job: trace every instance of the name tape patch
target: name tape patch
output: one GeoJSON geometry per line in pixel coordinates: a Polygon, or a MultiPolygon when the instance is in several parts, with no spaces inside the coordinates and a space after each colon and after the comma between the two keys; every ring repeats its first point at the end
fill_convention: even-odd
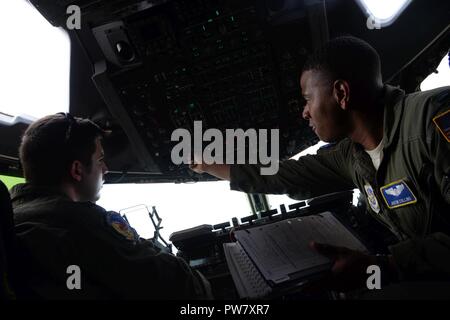
{"type": "Polygon", "coordinates": [[[416,197],[408,186],[403,180],[399,180],[391,183],[380,188],[381,193],[385,201],[387,206],[391,209],[401,207],[418,202],[416,197]]]}

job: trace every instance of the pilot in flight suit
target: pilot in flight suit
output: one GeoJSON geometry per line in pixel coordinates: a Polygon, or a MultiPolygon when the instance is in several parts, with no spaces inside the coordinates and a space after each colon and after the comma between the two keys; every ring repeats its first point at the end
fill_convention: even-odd
{"type": "Polygon", "coordinates": [[[230,165],[230,183],[231,189],[254,193],[279,194],[287,194],[297,199],[306,199],[324,194],[358,187],[366,198],[372,215],[390,229],[397,237],[399,242],[389,248],[398,267],[400,280],[419,280],[450,279],[450,102],[450,87],[443,87],[429,91],[406,94],[400,89],[385,85],[383,91],[384,119],[383,148],[384,156],[378,170],[375,170],[370,157],[360,146],[347,138],[314,156],[305,156],[295,160],[281,161],[277,175],[260,175],[258,165],[230,165]]]}
{"type": "Polygon", "coordinates": [[[164,252],[150,241],[140,238],[134,229],[116,212],[109,212],[96,205],[107,169],[101,142],[105,132],[88,119],[75,118],[67,114],[57,114],[42,118],[31,124],[24,135],[20,149],[20,155],[27,183],[16,186],[10,191],[14,214],[15,229],[20,245],[24,249],[22,266],[26,267],[22,275],[32,298],[55,299],[205,299],[211,297],[209,283],[201,274],[193,270],[180,258],[164,252]]]}
{"type": "Polygon", "coordinates": [[[150,241],[142,239],[117,212],[110,212],[90,202],[75,202],[57,190],[24,184],[13,187],[11,194],[17,236],[23,246],[29,250],[31,255],[26,270],[29,278],[28,282],[34,295],[44,299],[205,299],[209,290],[207,282],[201,274],[191,269],[182,259],[163,252],[150,241]],[[81,288],[77,289],[69,289],[67,283],[71,274],[68,269],[72,264],[80,268],[81,288]]]}

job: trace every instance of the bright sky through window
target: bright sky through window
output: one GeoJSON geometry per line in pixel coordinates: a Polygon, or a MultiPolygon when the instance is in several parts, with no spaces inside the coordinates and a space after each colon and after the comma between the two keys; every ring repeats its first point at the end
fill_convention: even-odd
{"type": "Polygon", "coordinates": [[[69,36],[61,29],[53,27],[27,0],[0,0],[0,25],[2,45],[0,52],[0,112],[15,115],[25,114],[36,118],[61,111],[67,112],[69,108],[70,44],[69,36]]]}
{"type": "MultiPolygon", "coordinates": [[[[162,221],[162,227],[161,233],[167,242],[171,233],[203,224],[216,224],[228,221],[233,217],[243,217],[251,214],[251,209],[245,193],[229,190],[229,182],[219,181],[213,182],[202,182],[187,184],[161,183],[153,184],[126,184],[104,185],[98,204],[109,210],[119,211],[123,209],[141,204],[146,204],[150,211],[154,205],[162,221]]],[[[130,223],[138,232],[143,237],[151,236],[154,229],[146,212],[142,210],[126,213],[130,223]]]]}
{"type": "Polygon", "coordinates": [[[443,57],[437,69],[437,73],[432,73],[421,83],[420,88],[423,91],[430,90],[439,87],[446,86],[450,86],[450,59],[448,54],[443,57]]]}

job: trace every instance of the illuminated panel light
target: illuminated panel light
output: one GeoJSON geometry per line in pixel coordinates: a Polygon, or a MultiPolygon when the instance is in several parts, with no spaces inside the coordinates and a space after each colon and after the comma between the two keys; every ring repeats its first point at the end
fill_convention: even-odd
{"type": "MultiPolygon", "coordinates": [[[[0,52],[0,112],[13,116],[23,116],[28,119],[37,118],[58,112],[68,112],[69,107],[70,55],[70,40],[67,33],[63,29],[54,27],[26,0],[18,0],[10,1],[0,0],[0,25],[2,45],[0,52]]],[[[7,116],[0,118],[0,123],[4,123],[7,116]]]]}
{"type": "Polygon", "coordinates": [[[368,17],[373,17],[378,24],[382,27],[388,26],[393,23],[408,5],[410,4],[411,0],[358,0],[358,2],[368,17]]]}

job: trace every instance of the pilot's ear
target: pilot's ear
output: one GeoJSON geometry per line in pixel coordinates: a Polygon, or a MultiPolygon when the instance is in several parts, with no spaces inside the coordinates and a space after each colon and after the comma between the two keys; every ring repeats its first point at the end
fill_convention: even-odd
{"type": "Polygon", "coordinates": [[[78,160],[74,160],[71,165],[70,170],[70,174],[73,179],[79,182],[81,181],[82,177],[83,170],[84,168],[82,163],[78,160]]]}
{"type": "Polygon", "coordinates": [[[336,101],[339,105],[341,109],[346,110],[348,109],[349,100],[350,92],[350,88],[348,82],[344,80],[336,80],[333,85],[333,95],[336,101]]]}

